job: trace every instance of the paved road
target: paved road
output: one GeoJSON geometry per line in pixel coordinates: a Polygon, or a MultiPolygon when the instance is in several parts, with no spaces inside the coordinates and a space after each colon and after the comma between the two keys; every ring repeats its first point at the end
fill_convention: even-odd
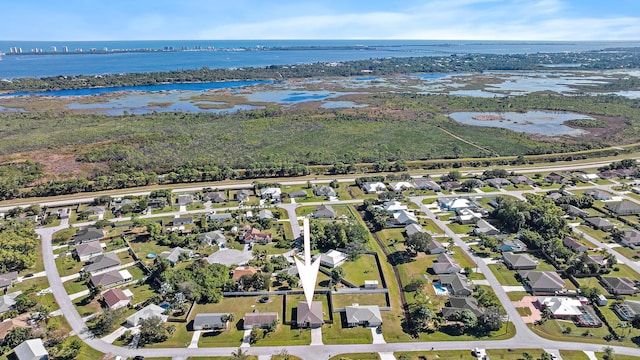
{"type": "Polygon", "coordinates": [[[572,227],[574,232],[579,235],[582,235],[585,239],[603,249],[608,249],[609,252],[616,256],[617,260],[622,262],[638,273],[640,274],[640,265],[636,262],[622,255],[614,249],[616,247],[612,247],[611,244],[604,243],[586,233],[585,233],[574,227],[572,227]]]}

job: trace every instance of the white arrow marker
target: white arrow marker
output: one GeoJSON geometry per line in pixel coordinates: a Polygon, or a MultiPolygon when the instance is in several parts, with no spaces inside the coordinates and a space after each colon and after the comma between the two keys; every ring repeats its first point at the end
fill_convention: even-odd
{"type": "Polygon", "coordinates": [[[295,259],[299,275],[308,307],[311,308],[316,282],[320,264],[320,258],[316,259],[312,264],[311,259],[310,232],[309,219],[304,217],[303,222],[303,235],[304,243],[303,241],[304,253],[304,263],[298,259],[295,259]]]}

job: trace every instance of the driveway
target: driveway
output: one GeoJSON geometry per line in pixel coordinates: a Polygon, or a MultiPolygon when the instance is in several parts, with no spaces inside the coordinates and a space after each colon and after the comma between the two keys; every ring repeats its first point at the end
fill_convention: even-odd
{"type": "Polygon", "coordinates": [[[512,303],[517,308],[529,308],[532,314],[528,316],[521,316],[523,321],[528,324],[533,323],[541,319],[541,312],[533,303],[537,301],[537,298],[533,296],[525,296],[519,301],[512,303]]]}

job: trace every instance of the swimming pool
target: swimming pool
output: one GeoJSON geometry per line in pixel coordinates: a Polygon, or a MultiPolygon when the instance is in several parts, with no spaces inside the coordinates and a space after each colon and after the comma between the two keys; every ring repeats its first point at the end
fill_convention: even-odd
{"type": "Polygon", "coordinates": [[[433,287],[435,291],[436,295],[449,295],[449,291],[447,287],[442,285],[438,283],[433,283],[433,287]]]}

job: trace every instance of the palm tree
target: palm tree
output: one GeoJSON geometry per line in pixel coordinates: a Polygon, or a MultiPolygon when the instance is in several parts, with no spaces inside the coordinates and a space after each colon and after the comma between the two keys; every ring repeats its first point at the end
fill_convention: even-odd
{"type": "Polygon", "coordinates": [[[230,360],[248,360],[249,358],[249,356],[247,352],[245,352],[240,348],[237,349],[237,350],[231,353],[232,357],[231,355],[230,360]]]}

